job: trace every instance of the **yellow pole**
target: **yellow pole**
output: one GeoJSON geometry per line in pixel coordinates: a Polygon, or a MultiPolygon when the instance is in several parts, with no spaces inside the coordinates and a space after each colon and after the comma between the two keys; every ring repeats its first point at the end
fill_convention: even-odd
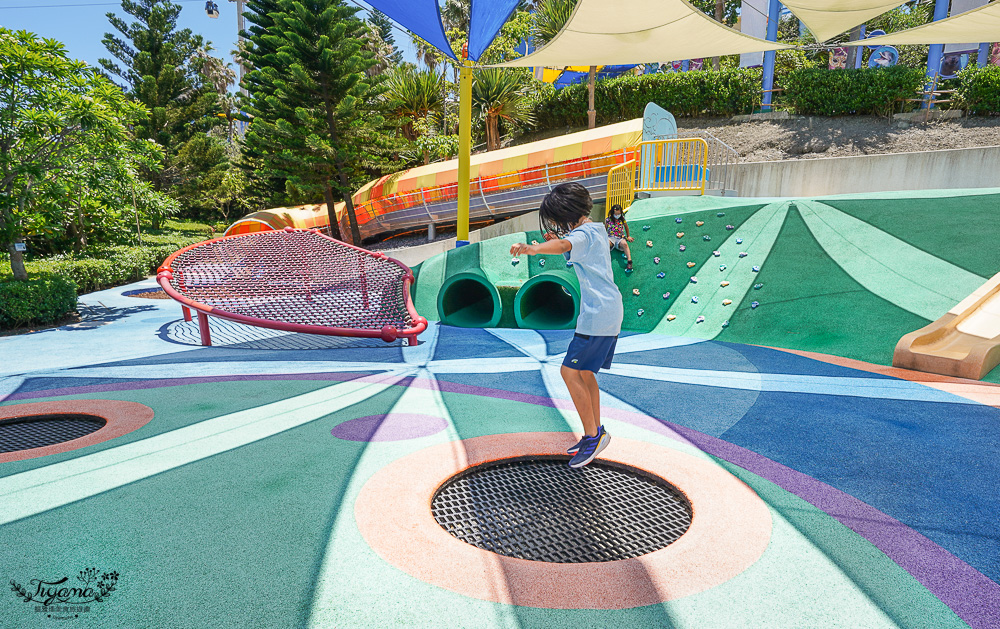
{"type": "Polygon", "coordinates": [[[471,141],[471,106],[472,68],[467,58],[460,69],[459,86],[459,131],[458,176],[457,224],[457,247],[469,244],[470,173],[471,141]]]}

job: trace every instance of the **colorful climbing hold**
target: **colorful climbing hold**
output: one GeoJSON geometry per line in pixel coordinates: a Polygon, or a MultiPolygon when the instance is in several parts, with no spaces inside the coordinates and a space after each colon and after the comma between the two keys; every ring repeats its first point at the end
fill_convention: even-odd
{"type": "Polygon", "coordinates": [[[660,262],[660,257],[654,257],[654,264],[659,264],[660,262]]]}
{"type": "Polygon", "coordinates": [[[759,272],[760,268],[759,266],[753,266],[752,268],[752,272],[759,272]]]}
{"type": "Polygon", "coordinates": [[[511,263],[514,267],[515,266],[518,264],[519,264],[520,260],[518,257],[513,257],[511,261],[511,263]]]}
{"type": "Polygon", "coordinates": [[[741,252],[737,255],[739,255],[739,258],[743,258],[747,257],[748,254],[745,252],[741,252]]]}
{"type": "Polygon", "coordinates": [[[670,292],[665,292],[662,297],[664,298],[662,299],[668,299],[670,296],[670,292]]]}
{"type": "Polygon", "coordinates": [[[704,221],[696,221],[696,226],[698,226],[699,227],[704,225],[704,221]]]}
{"type": "Polygon", "coordinates": [[[676,224],[677,223],[682,223],[682,218],[679,217],[675,219],[676,224]]]}
{"type": "Polygon", "coordinates": [[[742,238],[737,238],[736,241],[737,244],[742,244],[743,240],[742,238]]]}
{"type": "Polygon", "coordinates": [[[693,262],[688,262],[687,265],[688,268],[692,268],[697,265],[693,262]]]}
{"type": "Polygon", "coordinates": [[[712,252],[714,257],[719,257],[721,256],[721,252],[717,250],[712,252]]]}
{"type": "Polygon", "coordinates": [[[715,215],[718,217],[720,217],[720,218],[725,216],[725,213],[723,212],[719,212],[715,215]]]}
{"type": "Polygon", "coordinates": [[[727,328],[729,325],[729,321],[727,320],[723,322],[721,326],[723,328],[727,328]]]}
{"type": "Polygon", "coordinates": [[[696,320],[696,323],[701,323],[705,321],[705,317],[703,316],[698,316],[696,320]]]}
{"type": "Polygon", "coordinates": [[[546,260],[543,258],[542,257],[539,261],[539,266],[540,266],[544,267],[545,265],[546,260]]]}
{"type": "Polygon", "coordinates": [[[753,309],[757,308],[759,306],[759,302],[755,301],[753,301],[752,303],[751,301],[750,307],[753,309]]]}
{"type": "Polygon", "coordinates": [[[732,301],[733,300],[728,299],[724,299],[722,302],[722,305],[725,306],[731,305],[732,301]]]}
{"type": "Polygon", "coordinates": [[[691,296],[691,303],[695,303],[695,304],[699,302],[699,298],[697,296],[693,296],[692,298],[691,296]]]}
{"type": "Polygon", "coordinates": [[[727,281],[723,281],[719,283],[721,287],[725,287],[729,285],[730,283],[727,281]]]}
{"type": "Polygon", "coordinates": [[[533,245],[537,245],[538,243],[538,241],[536,240],[532,240],[531,244],[533,245]]]}
{"type": "Polygon", "coordinates": [[[703,235],[703,240],[706,241],[711,241],[711,239],[710,235],[706,235],[703,235]]]}
{"type": "Polygon", "coordinates": [[[665,277],[665,273],[663,272],[659,272],[656,277],[660,279],[662,279],[665,277]]]}
{"type": "Polygon", "coordinates": [[[677,238],[681,238],[685,235],[684,232],[677,232],[676,235],[677,238]]]}
{"type": "Polygon", "coordinates": [[[686,251],[686,246],[682,244],[680,245],[679,246],[679,251],[682,252],[686,251]]]}
{"type": "Polygon", "coordinates": [[[689,283],[695,284],[698,282],[698,278],[696,276],[692,276],[689,281],[691,282],[689,283]]]}
{"type": "Polygon", "coordinates": [[[754,290],[758,290],[762,288],[764,284],[758,283],[753,286],[754,290]]]}
{"type": "Polygon", "coordinates": [[[647,231],[652,227],[649,225],[643,225],[642,229],[644,230],[642,231],[647,231]]]}
{"type": "Polygon", "coordinates": [[[652,247],[653,246],[653,242],[651,240],[647,240],[646,242],[646,246],[648,247],[652,247]]]}
{"type": "Polygon", "coordinates": [[[734,226],[732,225],[726,225],[726,227],[725,227],[727,231],[730,231],[734,229],[734,226]]]}
{"type": "Polygon", "coordinates": [[[637,312],[637,316],[639,317],[643,316],[644,312],[644,309],[639,308],[637,312]]]}
{"type": "Polygon", "coordinates": [[[672,314],[668,314],[666,318],[667,318],[668,321],[672,321],[677,318],[676,317],[676,316],[672,314]]]}
{"type": "Polygon", "coordinates": [[[640,292],[638,288],[634,288],[632,292],[633,292],[633,295],[638,296],[640,295],[640,292]]]}
{"type": "Polygon", "coordinates": [[[573,265],[573,263],[569,261],[567,261],[566,264],[567,268],[572,267],[573,265]]]}
{"type": "Polygon", "coordinates": [[[719,268],[720,272],[725,271],[727,267],[725,264],[721,264],[719,268]]]}

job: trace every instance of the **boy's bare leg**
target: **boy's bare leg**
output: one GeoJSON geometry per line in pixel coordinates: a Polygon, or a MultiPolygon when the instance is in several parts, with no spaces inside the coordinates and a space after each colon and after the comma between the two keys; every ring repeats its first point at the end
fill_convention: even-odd
{"type": "Polygon", "coordinates": [[[591,396],[582,377],[583,372],[563,366],[560,370],[561,375],[570,393],[571,397],[581,419],[585,433],[590,436],[596,436],[598,424],[594,419],[591,403],[591,396]]]}
{"type": "Polygon", "coordinates": [[[596,378],[595,373],[590,371],[580,371],[579,373],[590,396],[591,402],[591,415],[594,421],[594,434],[596,434],[597,430],[601,425],[600,398],[600,390],[596,378]]]}

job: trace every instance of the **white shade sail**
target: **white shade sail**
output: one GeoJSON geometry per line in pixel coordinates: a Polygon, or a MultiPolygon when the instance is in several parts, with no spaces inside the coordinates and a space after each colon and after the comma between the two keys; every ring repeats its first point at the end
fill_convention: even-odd
{"type": "Polygon", "coordinates": [[[823,42],[896,7],[905,3],[900,0],[783,0],[783,4],[804,22],[818,42],[823,42]]]}
{"type": "Polygon", "coordinates": [[[991,42],[1000,41],[1000,2],[994,1],[987,5],[949,18],[914,28],[864,40],[864,44],[872,45],[941,44],[975,42],[991,42]]]}
{"type": "Polygon", "coordinates": [[[580,0],[568,22],[550,43],[530,55],[499,65],[506,67],[636,64],[784,49],[790,46],[748,36],[716,22],[683,0],[580,0]]]}

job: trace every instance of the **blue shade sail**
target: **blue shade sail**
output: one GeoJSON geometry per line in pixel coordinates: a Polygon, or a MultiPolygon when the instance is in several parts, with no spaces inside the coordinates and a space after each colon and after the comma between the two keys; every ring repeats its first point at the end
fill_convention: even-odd
{"type": "Polygon", "coordinates": [[[508,20],[513,12],[519,4],[519,0],[473,0],[471,4],[470,27],[468,53],[470,59],[476,61],[491,44],[504,23],[508,20]]]}
{"type": "Polygon", "coordinates": [[[452,59],[457,59],[448,42],[440,16],[437,0],[366,0],[367,4],[380,11],[433,46],[452,59]]]}

